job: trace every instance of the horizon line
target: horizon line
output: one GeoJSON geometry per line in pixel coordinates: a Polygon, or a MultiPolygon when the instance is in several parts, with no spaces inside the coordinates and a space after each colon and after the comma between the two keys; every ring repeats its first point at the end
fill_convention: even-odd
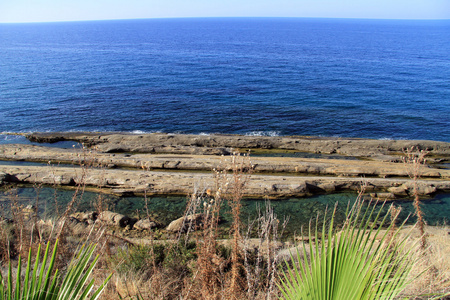
{"type": "Polygon", "coordinates": [[[398,21],[450,21],[450,18],[382,18],[346,17],[302,17],[280,16],[206,16],[200,16],[192,17],[187,16],[183,17],[159,17],[137,18],[118,18],[96,19],[67,20],[41,21],[26,21],[8,22],[4,22],[0,20],[0,24],[31,24],[54,23],[63,23],[86,22],[113,21],[145,20],[172,19],[324,19],[355,20],[375,20],[398,21]]]}

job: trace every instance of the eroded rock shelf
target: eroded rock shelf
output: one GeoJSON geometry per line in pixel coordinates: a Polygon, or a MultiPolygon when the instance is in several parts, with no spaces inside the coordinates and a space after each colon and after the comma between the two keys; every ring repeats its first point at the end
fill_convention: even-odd
{"type": "Polygon", "coordinates": [[[418,183],[420,194],[425,195],[450,191],[450,170],[436,167],[436,163],[449,161],[450,153],[450,143],[427,141],[401,141],[300,137],[255,137],[228,135],[200,136],[196,135],[146,134],[141,135],[95,133],[34,133],[26,136],[31,142],[51,143],[68,140],[83,143],[86,147],[67,149],[52,147],[20,144],[0,145],[0,160],[39,162],[46,163],[41,166],[0,165],[0,182],[5,183],[40,183],[52,185],[73,186],[83,181],[88,187],[102,192],[124,195],[153,194],[189,194],[196,190],[205,190],[214,188],[213,169],[227,166],[232,162],[229,154],[237,150],[263,150],[270,155],[270,151],[289,150],[300,152],[338,154],[353,159],[338,159],[256,156],[245,159],[246,167],[253,170],[245,192],[246,197],[268,197],[272,198],[299,197],[346,190],[357,190],[365,181],[367,191],[393,199],[408,196],[412,193],[413,183],[409,176],[411,171],[402,161],[403,150],[413,147],[418,150],[428,149],[431,164],[421,166],[418,170],[421,177],[418,183]],[[86,168],[65,166],[55,167],[59,164],[68,164],[90,166],[86,168]]]}

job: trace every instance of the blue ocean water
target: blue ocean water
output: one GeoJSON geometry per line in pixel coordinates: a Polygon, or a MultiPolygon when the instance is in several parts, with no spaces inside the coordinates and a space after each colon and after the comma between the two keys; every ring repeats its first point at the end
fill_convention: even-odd
{"type": "Polygon", "coordinates": [[[22,24],[0,24],[0,132],[57,131],[103,131],[258,134],[265,135],[308,135],[400,139],[430,139],[450,142],[450,21],[424,21],[278,18],[194,18],[22,24]]]}

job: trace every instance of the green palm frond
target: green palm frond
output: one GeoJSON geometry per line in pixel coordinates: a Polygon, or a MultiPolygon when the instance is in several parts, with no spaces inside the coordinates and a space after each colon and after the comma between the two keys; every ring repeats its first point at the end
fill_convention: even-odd
{"type": "Polygon", "coordinates": [[[69,265],[67,272],[62,281],[58,270],[53,271],[57,253],[58,241],[56,241],[49,261],[50,243],[47,244],[42,263],[40,260],[41,254],[41,246],[39,245],[36,256],[35,262],[33,268],[31,248],[28,255],[27,266],[25,272],[24,279],[21,278],[22,268],[22,261],[19,256],[16,279],[12,272],[11,262],[9,266],[6,283],[0,272],[0,300],[51,300],[74,299],[80,300],[89,299],[93,300],[97,299],[105,287],[111,276],[111,275],[93,292],[94,280],[89,279],[98,259],[98,255],[91,261],[96,245],[92,244],[87,246],[83,246],[77,253],[69,265]]]}
{"type": "Polygon", "coordinates": [[[299,263],[287,264],[287,271],[283,272],[280,288],[285,299],[359,299],[392,299],[401,292],[409,281],[408,276],[411,270],[413,262],[409,254],[410,250],[405,248],[408,236],[400,239],[398,234],[403,224],[388,239],[388,234],[391,229],[392,223],[383,234],[380,228],[387,224],[387,216],[381,217],[381,209],[376,213],[375,205],[370,204],[364,209],[361,201],[357,201],[349,213],[344,225],[337,231],[334,227],[335,210],[331,215],[331,219],[327,226],[326,213],[321,231],[321,239],[319,243],[319,229],[316,224],[314,235],[310,225],[309,232],[309,242],[316,238],[314,243],[310,242],[308,247],[304,241],[301,248],[292,259],[296,258],[299,263]],[[376,223],[381,224],[377,229],[376,223]]]}

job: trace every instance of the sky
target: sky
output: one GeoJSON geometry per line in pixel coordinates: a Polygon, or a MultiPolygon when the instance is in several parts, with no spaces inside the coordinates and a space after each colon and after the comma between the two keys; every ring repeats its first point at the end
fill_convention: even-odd
{"type": "Polygon", "coordinates": [[[308,17],[331,18],[364,18],[387,19],[450,19],[450,0],[0,0],[0,23],[35,22],[71,21],[92,20],[127,19],[158,18],[197,17],[308,17]]]}

